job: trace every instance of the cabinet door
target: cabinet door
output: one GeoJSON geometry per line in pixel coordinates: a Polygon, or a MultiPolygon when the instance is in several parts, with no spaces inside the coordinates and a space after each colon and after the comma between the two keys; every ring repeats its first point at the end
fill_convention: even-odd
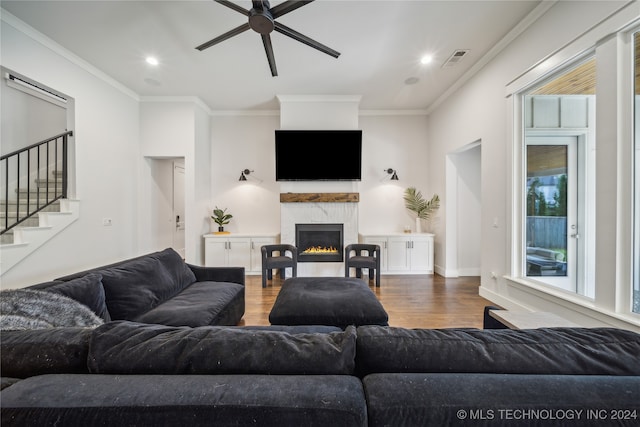
{"type": "Polygon", "coordinates": [[[418,272],[426,272],[433,273],[433,239],[429,236],[413,236],[410,248],[410,254],[411,270],[418,272]]]}
{"type": "Polygon", "coordinates": [[[250,238],[246,237],[246,238],[239,237],[237,238],[229,238],[227,245],[228,256],[227,265],[233,267],[244,267],[246,271],[250,269],[251,265],[250,238]]]}
{"type": "Polygon", "coordinates": [[[205,238],[205,267],[223,267],[227,265],[227,243],[226,239],[219,239],[205,238]]]}
{"type": "Polygon", "coordinates": [[[409,245],[410,243],[409,238],[401,236],[391,236],[388,238],[387,257],[387,261],[388,271],[405,271],[410,270],[410,252],[409,245]]]}
{"type": "Polygon", "coordinates": [[[270,245],[276,243],[276,239],[273,237],[256,237],[251,239],[251,264],[250,271],[253,272],[260,273],[262,268],[261,249],[262,245],[270,245]]]}
{"type": "Polygon", "coordinates": [[[375,244],[380,246],[380,262],[381,272],[387,271],[387,251],[388,239],[383,236],[364,236],[362,243],[369,244],[375,244]]]}

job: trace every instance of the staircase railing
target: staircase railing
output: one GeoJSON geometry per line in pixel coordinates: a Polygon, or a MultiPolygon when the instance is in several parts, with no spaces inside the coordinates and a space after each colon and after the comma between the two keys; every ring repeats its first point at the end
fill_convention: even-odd
{"type": "Polygon", "coordinates": [[[71,130],[2,156],[0,160],[0,175],[4,178],[1,190],[3,216],[0,231],[0,235],[5,233],[11,229],[58,200],[67,197],[68,173],[68,138],[73,135],[71,130]]]}

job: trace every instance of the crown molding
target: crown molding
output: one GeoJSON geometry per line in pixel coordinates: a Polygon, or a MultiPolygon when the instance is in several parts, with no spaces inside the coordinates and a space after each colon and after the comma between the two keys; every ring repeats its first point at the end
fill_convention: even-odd
{"type": "Polygon", "coordinates": [[[94,66],[60,45],[56,42],[38,31],[4,9],[0,7],[0,20],[4,24],[11,26],[36,42],[56,53],[90,74],[111,86],[126,95],[137,101],[141,100],[139,95],[133,91],[94,66]]]}
{"type": "Polygon", "coordinates": [[[362,97],[359,95],[276,95],[276,97],[280,103],[285,102],[334,102],[355,103],[359,103],[362,97]]]}
{"type": "Polygon", "coordinates": [[[440,96],[431,104],[427,110],[427,114],[431,114],[441,104],[454,93],[458,90],[499,54],[510,44],[558,2],[560,0],[543,0],[522,20],[497,43],[491,49],[440,96]]]}

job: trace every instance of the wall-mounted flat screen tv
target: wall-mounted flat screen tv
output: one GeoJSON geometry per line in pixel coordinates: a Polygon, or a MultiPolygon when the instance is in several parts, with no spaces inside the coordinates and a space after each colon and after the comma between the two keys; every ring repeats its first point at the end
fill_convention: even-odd
{"type": "Polygon", "coordinates": [[[361,181],[362,130],[275,130],[275,139],[276,181],[361,181]]]}

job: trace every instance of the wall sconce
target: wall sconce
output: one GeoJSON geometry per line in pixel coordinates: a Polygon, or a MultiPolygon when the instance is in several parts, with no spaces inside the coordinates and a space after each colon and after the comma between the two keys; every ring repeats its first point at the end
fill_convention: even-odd
{"type": "Polygon", "coordinates": [[[393,168],[389,168],[384,171],[389,175],[391,175],[390,180],[393,180],[398,181],[399,179],[396,170],[392,169],[393,168]]]}
{"type": "Polygon", "coordinates": [[[241,171],[241,174],[239,178],[239,181],[247,181],[246,175],[250,175],[251,172],[255,172],[253,170],[245,169],[241,171]]]}
{"type": "MultiPolygon", "coordinates": [[[[241,174],[238,180],[239,181],[247,181],[247,177],[254,172],[253,170],[245,169],[241,171],[241,174]]],[[[264,182],[259,178],[254,176],[250,179],[252,179],[261,183],[264,182]]]]}

